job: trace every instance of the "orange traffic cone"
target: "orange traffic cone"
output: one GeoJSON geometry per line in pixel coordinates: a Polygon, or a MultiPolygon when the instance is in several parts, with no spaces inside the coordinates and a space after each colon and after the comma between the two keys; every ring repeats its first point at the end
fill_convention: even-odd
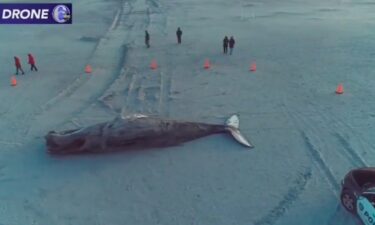
{"type": "Polygon", "coordinates": [[[210,62],[207,58],[204,63],[204,69],[209,69],[211,67],[210,62]]]}
{"type": "Polygon", "coordinates": [[[16,86],[17,85],[17,81],[15,76],[12,76],[11,79],[11,86],[16,86]]]}
{"type": "Polygon", "coordinates": [[[255,72],[256,70],[256,64],[257,63],[253,62],[250,67],[250,71],[255,72]]]}
{"type": "Polygon", "coordinates": [[[92,69],[90,65],[87,65],[85,68],[85,72],[88,73],[92,73],[92,69]]]}
{"type": "Polygon", "coordinates": [[[344,89],[342,84],[341,83],[337,86],[336,93],[337,94],[343,94],[344,93],[344,89]]]}
{"type": "Polygon", "coordinates": [[[150,67],[150,68],[154,70],[157,69],[158,66],[156,60],[152,60],[150,67]]]}

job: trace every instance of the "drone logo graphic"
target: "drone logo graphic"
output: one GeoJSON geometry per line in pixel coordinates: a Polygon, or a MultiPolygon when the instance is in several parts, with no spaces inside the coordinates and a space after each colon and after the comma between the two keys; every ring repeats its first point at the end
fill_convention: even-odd
{"type": "Polygon", "coordinates": [[[71,18],[71,13],[69,8],[65,5],[58,5],[54,7],[52,14],[52,16],[55,21],[59,23],[67,23],[71,18]]]}

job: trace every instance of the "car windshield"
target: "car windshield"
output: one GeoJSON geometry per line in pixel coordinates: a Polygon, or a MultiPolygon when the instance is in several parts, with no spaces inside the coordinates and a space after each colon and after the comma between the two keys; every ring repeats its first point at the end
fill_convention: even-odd
{"type": "Polygon", "coordinates": [[[371,169],[363,169],[359,170],[353,171],[353,176],[355,180],[358,185],[363,191],[367,191],[370,187],[371,188],[375,187],[375,171],[371,169]]]}

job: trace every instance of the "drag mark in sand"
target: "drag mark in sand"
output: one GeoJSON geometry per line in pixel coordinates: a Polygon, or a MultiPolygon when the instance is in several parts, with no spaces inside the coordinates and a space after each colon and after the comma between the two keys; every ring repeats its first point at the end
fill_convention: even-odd
{"type": "Polygon", "coordinates": [[[312,177],[312,173],[311,168],[307,168],[303,173],[298,174],[297,179],[293,182],[293,186],[290,187],[287,192],[277,206],[273,208],[270,212],[254,223],[254,225],[271,225],[275,223],[279,218],[283,216],[287,209],[292,205],[294,201],[296,201],[304,190],[308,182],[311,178],[312,177]]]}
{"type": "Polygon", "coordinates": [[[100,98],[103,94],[120,75],[123,69],[127,53],[126,37],[128,25],[128,19],[123,23],[124,19],[130,14],[131,7],[129,7],[128,1],[122,0],[121,10],[117,12],[111,26],[100,40],[95,52],[89,61],[93,63],[94,70],[91,75],[82,74],[71,84],[66,86],[58,95],[53,97],[44,104],[39,111],[34,114],[36,122],[48,120],[50,118],[54,118],[54,124],[43,127],[33,128],[29,133],[33,135],[37,132],[44,131],[50,129],[48,126],[59,127],[71,122],[71,118],[76,117],[89,108],[100,102],[100,98]],[[61,108],[65,110],[56,117],[56,111],[61,108]],[[110,61],[106,60],[109,58],[114,59],[110,61]]]}
{"type": "Polygon", "coordinates": [[[170,73],[162,73],[161,76],[161,96],[159,106],[160,110],[159,110],[162,115],[168,116],[169,112],[168,111],[168,107],[167,105],[169,101],[171,93],[172,83],[172,79],[170,73]]]}
{"type": "Polygon", "coordinates": [[[301,131],[301,135],[303,139],[306,146],[315,162],[317,163],[319,168],[321,168],[328,180],[330,185],[331,185],[331,189],[337,196],[337,191],[340,187],[340,186],[333,174],[330,168],[329,168],[317,146],[314,145],[312,140],[311,139],[304,131],[301,131]]]}
{"type": "MultiPolygon", "coordinates": [[[[172,75],[167,65],[161,69],[157,74],[159,80],[158,91],[158,102],[154,102],[157,103],[154,107],[157,108],[156,112],[160,115],[168,116],[169,112],[168,111],[168,106],[172,83],[172,75]]],[[[155,0],[147,0],[146,2],[149,7],[150,14],[148,15],[149,25],[156,28],[160,32],[162,32],[162,35],[167,36],[166,28],[167,26],[167,21],[165,13],[163,8],[159,1],[155,0]]],[[[164,52],[163,56],[164,58],[168,56],[164,52]]]]}
{"type": "MultiPolygon", "coordinates": [[[[95,90],[90,93],[90,97],[87,102],[76,109],[76,110],[72,111],[72,115],[79,115],[91,105],[95,103],[96,102],[103,102],[99,100],[101,99],[101,97],[109,88],[119,77],[121,75],[123,66],[126,60],[127,51],[127,47],[128,46],[125,45],[121,46],[119,52],[120,52],[118,64],[117,62],[116,67],[113,71],[112,70],[110,75],[107,75],[107,78],[103,81],[102,81],[100,86],[98,86],[95,90]]],[[[71,118],[68,118],[59,125],[62,125],[68,122],[71,122],[71,118]]]]}
{"type": "MultiPolygon", "coordinates": [[[[284,112],[289,115],[296,125],[301,135],[307,149],[310,154],[313,161],[326,177],[331,190],[337,198],[338,197],[341,186],[334,174],[341,174],[345,171],[341,171],[339,167],[335,170],[329,166],[344,165],[349,168],[356,167],[362,167],[368,165],[364,159],[356,150],[351,143],[357,143],[366,149],[368,148],[372,148],[371,144],[369,143],[360,136],[355,131],[349,124],[341,120],[339,117],[328,110],[323,110],[320,106],[313,102],[308,102],[305,107],[306,111],[304,112],[299,112],[299,109],[294,107],[293,100],[290,104],[284,96],[284,112]],[[332,159],[330,161],[326,161],[325,153],[332,159]],[[332,139],[337,139],[337,144],[332,144],[332,139]],[[351,137],[349,139],[345,137],[351,137]]],[[[343,211],[340,203],[337,202],[336,209],[328,220],[326,224],[342,224],[345,220],[342,219],[342,215],[343,211]]]]}
{"type": "MultiPolygon", "coordinates": [[[[92,77],[90,76],[85,76],[79,75],[74,81],[63,89],[55,96],[50,99],[42,106],[41,107],[41,112],[39,113],[42,113],[70,96],[83,85],[92,77]]],[[[98,50],[99,47],[118,26],[119,22],[119,20],[122,16],[122,15],[124,11],[122,6],[117,12],[115,16],[112,21],[111,25],[107,31],[103,36],[102,38],[98,39],[97,43],[89,60],[89,62],[94,60],[95,54],[98,50]]],[[[125,5],[125,1],[121,1],[124,3],[125,5]]]]}
{"type": "Polygon", "coordinates": [[[355,166],[358,167],[365,167],[369,166],[367,164],[362,157],[358,154],[356,152],[346,138],[344,138],[341,134],[337,133],[335,133],[336,138],[337,138],[344,148],[345,151],[344,152],[348,159],[350,159],[355,166]]]}
{"type": "Polygon", "coordinates": [[[288,107],[284,98],[284,110],[286,114],[290,116],[295,123],[301,135],[303,141],[309,154],[319,170],[321,170],[325,176],[331,188],[330,188],[336,197],[337,195],[337,191],[340,186],[331,169],[328,165],[324,158],[322,153],[320,150],[320,145],[324,145],[323,144],[318,135],[315,134],[320,134],[319,130],[315,131],[315,127],[310,125],[311,123],[306,120],[309,118],[298,115],[298,110],[291,111],[290,107],[288,107]],[[308,132],[312,133],[309,136],[308,132]]]}
{"type": "MultiPolygon", "coordinates": [[[[123,107],[123,112],[128,114],[135,113],[139,113],[154,114],[158,115],[165,114],[165,105],[169,96],[170,84],[170,79],[165,78],[166,74],[163,72],[158,72],[155,74],[147,75],[142,77],[141,75],[135,72],[129,71],[124,80],[125,84],[124,85],[125,88],[123,92],[125,97],[125,103],[123,107]]],[[[122,107],[118,105],[116,108],[122,107]]]]}
{"type": "MultiPolygon", "coordinates": [[[[169,98],[171,86],[171,76],[166,66],[152,70],[148,68],[138,68],[131,65],[132,60],[138,60],[131,58],[128,63],[124,58],[118,79],[113,82],[99,99],[105,106],[118,113],[126,114],[139,113],[160,115],[161,114],[167,114],[167,105],[169,98]]],[[[146,1],[145,4],[133,2],[128,6],[132,9],[127,15],[126,20],[121,19],[124,23],[131,24],[128,28],[126,39],[130,42],[134,39],[138,39],[138,35],[134,35],[144,28],[153,29],[149,26],[157,26],[158,30],[165,31],[165,16],[159,2],[155,1],[146,1]]],[[[137,49],[134,53],[126,53],[132,56],[143,56],[142,52],[139,53],[137,49]]],[[[162,54],[159,58],[163,58],[162,54]]]]}
{"type": "MultiPolygon", "coordinates": [[[[373,149],[373,146],[356,133],[351,126],[337,117],[337,116],[332,113],[328,111],[324,114],[319,111],[320,118],[326,126],[325,127],[326,130],[331,131],[331,134],[338,139],[339,143],[343,146],[344,154],[347,158],[351,162],[353,166],[368,166],[368,163],[362,157],[355,149],[350,142],[348,138],[345,138],[345,135],[349,137],[365,149],[373,149]],[[344,135],[344,131],[346,131],[345,133],[344,135]],[[348,133],[348,135],[345,134],[348,133]]],[[[314,108],[318,108],[318,106],[312,103],[310,103],[314,108]]]]}
{"type": "Polygon", "coordinates": [[[142,97],[140,98],[138,97],[142,96],[143,87],[142,86],[142,79],[140,79],[141,74],[135,73],[132,77],[131,82],[130,80],[129,88],[127,91],[127,96],[125,105],[128,113],[142,113],[142,111],[140,108],[142,103],[139,102],[144,102],[144,98],[142,101],[142,97]]]}
{"type": "Polygon", "coordinates": [[[121,7],[121,8],[117,10],[116,16],[115,16],[109,29],[109,31],[115,30],[118,26],[119,24],[119,20],[123,12],[123,7],[121,7]]]}
{"type": "MultiPolygon", "coordinates": [[[[137,67],[127,68],[127,63],[123,66],[126,68],[124,74],[121,75],[122,79],[120,80],[110,88],[111,92],[107,94],[113,96],[103,97],[108,100],[106,104],[117,111],[120,111],[125,114],[140,113],[158,115],[168,115],[167,104],[168,105],[171,86],[171,74],[166,66],[152,70],[148,68],[135,68],[137,67]]],[[[144,14],[136,14],[131,13],[130,16],[135,16],[135,18],[139,23],[137,27],[145,27],[156,32],[160,32],[165,33],[165,15],[158,1],[146,1],[144,5],[138,5],[137,12],[147,12],[144,14]],[[144,20],[139,16],[144,16],[144,20]],[[148,7],[145,9],[141,7],[148,7]]],[[[163,55],[159,54],[158,59],[164,59],[163,55]]],[[[138,55],[139,53],[136,49],[135,53],[130,55],[138,55]]],[[[141,51],[140,57],[144,54],[141,51]]]]}
{"type": "Polygon", "coordinates": [[[122,68],[120,72],[121,73],[119,77],[115,80],[111,86],[99,99],[100,102],[111,110],[117,113],[121,113],[122,111],[126,111],[126,104],[124,104],[128,101],[126,99],[130,96],[130,91],[133,78],[134,80],[135,73],[134,69],[128,68],[122,68]],[[123,96],[125,100],[121,99],[120,98],[120,103],[117,103],[118,99],[123,96]],[[120,90],[123,88],[123,91],[120,90]],[[124,101],[125,103],[122,102],[124,101]]]}
{"type": "Polygon", "coordinates": [[[371,6],[375,6],[375,2],[359,2],[353,1],[352,4],[359,5],[371,6]]]}

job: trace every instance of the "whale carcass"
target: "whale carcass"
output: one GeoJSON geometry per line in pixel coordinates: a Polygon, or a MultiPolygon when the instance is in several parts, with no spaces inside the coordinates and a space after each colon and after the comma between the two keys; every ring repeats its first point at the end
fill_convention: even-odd
{"type": "Polygon", "coordinates": [[[126,117],[118,117],[111,121],[97,124],[83,128],[76,129],[58,132],[52,130],[45,136],[47,149],[50,153],[55,154],[83,153],[87,152],[98,153],[120,150],[143,148],[165,147],[177,145],[182,143],[213,134],[224,133],[229,133],[241,144],[252,149],[253,145],[243,137],[239,130],[239,119],[237,115],[233,115],[222,125],[211,124],[173,120],[137,114],[126,117]]]}

